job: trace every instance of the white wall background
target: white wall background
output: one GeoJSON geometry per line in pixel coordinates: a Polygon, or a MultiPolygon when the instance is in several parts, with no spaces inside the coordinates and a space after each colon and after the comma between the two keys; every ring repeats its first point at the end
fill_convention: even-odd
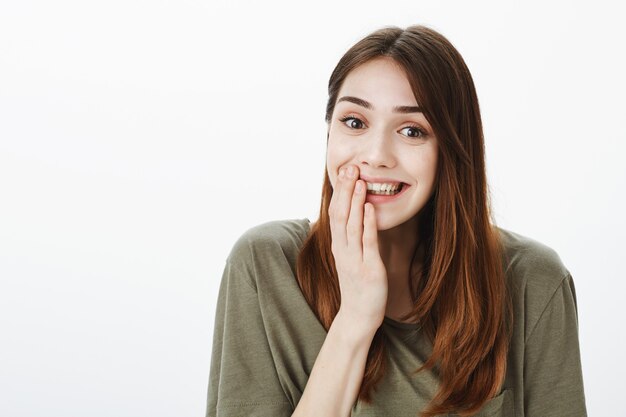
{"type": "Polygon", "coordinates": [[[357,40],[381,26],[424,24],[442,32],[460,50],[474,76],[485,124],[489,176],[498,224],[554,247],[573,275],[577,289],[583,369],[589,415],[615,415],[623,410],[625,331],[623,258],[624,254],[626,169],[624,13],[618,2],[482,2],[418,1],[282,2],[165,0],[54,1],[0,1],[0,416],[64,416],[204,416],[216,296],[224,262],[235,240],[248,228],[269,220],[306,217],[317,220],[325,156],[325,111],[328,77],[340,57],[357,40]]]}

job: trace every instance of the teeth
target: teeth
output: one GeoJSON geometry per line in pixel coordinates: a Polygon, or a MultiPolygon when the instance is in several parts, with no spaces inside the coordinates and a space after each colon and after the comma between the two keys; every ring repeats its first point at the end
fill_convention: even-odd
{"type": "Polygon", "coordinates": [[[386,183],[372,183],[366,182],[368,191],[374,190],[375,191],[394,191],[399,189],[401,184],[393,185],[386,183]]]}
{"type": "Polygon", "coordinates": [[[401,184],[393,186],[390,184],[383,184],[377,183],[373,184],[371,183],[367,183],[367,192],[371,194],[380,195],[393,195],[399,193],[401,190],[401,184]]]}
{"type": "Polygon", "coordinates": [[[394,195],[399,193],[399,191],[368,191],[369,194],[378,195],[394,195]]]}

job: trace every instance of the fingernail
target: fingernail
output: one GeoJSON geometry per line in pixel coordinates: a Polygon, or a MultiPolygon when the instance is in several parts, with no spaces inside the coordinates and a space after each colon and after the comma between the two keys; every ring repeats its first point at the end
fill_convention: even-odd
{"type": "Polygon", "coordinates": [[[363,183],[361,181],[357,181],[356,185],[355,189],[356,187],[356,192],[360,193],[361,192],[363,191],[363,183]]]}
{"type": "Polygon", "coordinates": [[[341,168],[339,172],[339,177],[341,178],[345,178],[345,168],[341,168]]]}
{"type": "Polygon", "coordinates": [[[351,178],[354,175],[355,171],[355,167],[351,165],[351,166],[348,167],[348,173],[351,178]]]}

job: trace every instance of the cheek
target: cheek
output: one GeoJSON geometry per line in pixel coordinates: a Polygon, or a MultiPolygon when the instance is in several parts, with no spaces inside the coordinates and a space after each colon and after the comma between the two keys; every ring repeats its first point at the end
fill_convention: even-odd
{"type": "Polygon", "coordinates": [[[326,161],[326,166],[327,174],[331,182],[331,184],[334,184],[334,170],[336,169],[334,164],[331,158],[327,156],[326,161]]]}
{"type": "Polygon", "coordinates": [[[419,153],[415,155],[415,161],[419,161],[420,170],[423,175],[427,173],[433,172],[436,168],[438,156],[437,153],[437,147],[431,146],[427,148],[426,147],[419,149],[419,153]]]}
{"type": "Polygon", "coordinates": [[[328,152],[327,151],[326,162],[326,173],[333,189],[335,188],[334,185],[336,181],[335,171],[337,170],[337,166],[332,155],[328,152]]]}
{"type": "Polygon", "coordinates": [[[327,166],[337,168],[337,167],[345,164],[354,158],[356,150],[350,142],[336,137],[334,139],[332,135],[326,148],[326,154],[327,166]]]}
{"type": "Polygon", "coordinates": [[[422,167],[421,174],[422,180],[426,182],[431,186],[435,186],[437,179],[437,167],[438,159],[436,151],[422,156],[422,167]]]}
{"type": "Polygon", "coordinates": [[[432,147],[434,148],[427,154],[425,159],[426,165],[429,169],[428,170],[431,176],[435,176],[437,171],[438,159],[438,151],[436,147],[432,147]]]}
{"type": "Polygon", "coordinates": [[[335,159],[330,156],[327,160],[327,174],[331,185],[334,191],[336,185],[338,181],[338,171],[340,167],[346,164],[346,160],[342,159],[335,159]]]}
{"type": "Polygon", "coordinates": [[[327,148],[326,155],[326,166],[328,167],[329,175],[336,173],[339,167],[343,164],[345,160],[345,156],[340,147],[336,146],[331,143],[327,148]]]}

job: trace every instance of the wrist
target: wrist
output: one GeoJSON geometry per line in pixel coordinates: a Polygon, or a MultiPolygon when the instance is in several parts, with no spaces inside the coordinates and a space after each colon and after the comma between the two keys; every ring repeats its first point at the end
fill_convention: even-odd
{"type": "Polygon", "coordinates": [[[380,325],[371,324],[362,319],[352,317],[347,313],[340,309],[335,317],[331,326],[333,328],[341,335],[345,342],[358,345],[365,344],[369,346],[380,325]]]}

